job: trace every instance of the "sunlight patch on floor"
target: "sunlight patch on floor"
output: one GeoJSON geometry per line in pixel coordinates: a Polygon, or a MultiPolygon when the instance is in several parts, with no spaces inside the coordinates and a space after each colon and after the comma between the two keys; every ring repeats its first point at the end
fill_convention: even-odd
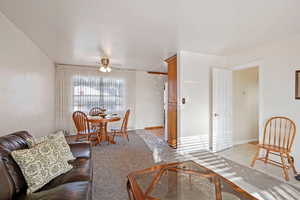
{"type": "MultiPolygon", "coordinates": [[[[154,142],[156,139],[142,133],[141,134],[142,137],[151,149],[157,149],[155,154],[159,155],[161,160],[167,162],[175,162],[191,160],[216,172],[246,190],[257,198],[263,200],[267,199],[282,200],[286,199],[296,200],[300,193],[289,185],[278,181],[279,185],[276,185],[276,181],[261,185],[259,181],[255,184],[249,180],[248,174],[243,174],[243,170],[250,170],[248,166],[249,166],[256,149],[255,145],[247,144],[245,146],[241,145],[238,147],[234,147],[223,152],[213,153],[203,148],[204,145],[195,140],[187,140],[186,145],[182,140],[177,149],[172,149],[168,147],[166,143],[154,142]],[[234,161],[235,163],[231,163],[224,158],[234,161]],[[236,164],[236,162],[246,167],[243,167],[236,164]],[[148,140],[154,140],[149,142],[148,140]]],[[[256,177],[259,172],[254,170],[252,172],[256,177]]]]}
{"type": "MultiPolygon", "coordinates": [[[[257,150],[257,146],[252,144],[247,143],[249,144],[245,144],[237,145],[230,149],[220,152],[217,153],[217,154],[225,157],[226,158],[243,165],[250,167],[251,162],[257,150]]],[[[266,164],[260,161],[257,161],[254,167],[254,169],[258,170],[271,176],[280,180],[285,181],[284,177],[283,176],[283,171],[281,168],[268,164],[266,164]]],[[[300,188],[300,182],[296,180],[295,179],[292,170],[289,170],[289,175],[290,179],[288,183],[293,185],[296,187],[300,188]]]]}

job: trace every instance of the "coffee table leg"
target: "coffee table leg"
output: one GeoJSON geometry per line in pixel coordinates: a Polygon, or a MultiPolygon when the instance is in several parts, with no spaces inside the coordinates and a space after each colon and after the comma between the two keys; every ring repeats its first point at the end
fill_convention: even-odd
{"type": "Polygon", "coordinates": [[[132,193],[131,192],[131,188],[129,180],[127,180],[127,189],[129,200],[134,200],[133,197],[132,193]]]}
{"type": "Polygon", "coordinates": [[[221,189],[220,179],[218,177],[214,177],[213,179],[215,186],[216,200],[222,200],[222,196],[221,189]]]}

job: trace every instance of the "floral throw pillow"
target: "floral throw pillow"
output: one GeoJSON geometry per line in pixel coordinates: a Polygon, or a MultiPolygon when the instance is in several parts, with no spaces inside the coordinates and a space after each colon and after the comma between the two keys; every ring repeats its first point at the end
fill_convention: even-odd
{"type": "Polygon", "coordinates": [[[62,131],[59,131],[59,132],[38,138],[31,138],[27,139],[27,143],[30,149],[36,145],[46,141],[51,142],[52,142],[59,151],[58,153],[62,156],[61,157],[68,161],[73,160],[75,159],[73,155],[62,131]]]}
{"type": "Polygon", "coordinates": [[[28,187],[27,193],[32,193],[38,190],[51,181],[51,180],[60,175],[67,172],[73,168],[66,160],[61,158],[61,154],[58,153],[57,145],[56,147],[53,142],[49,142],[45,141],[45,142],[38,144],[33,147],[29,149],[17,150],[12,152],[11,154],[13,158],[16,162],[20,168],[27,183],[28,187]]]}

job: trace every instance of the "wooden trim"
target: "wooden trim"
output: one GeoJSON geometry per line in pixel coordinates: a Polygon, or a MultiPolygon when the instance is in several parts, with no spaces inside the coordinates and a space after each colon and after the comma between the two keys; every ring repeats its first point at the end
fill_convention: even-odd
{"type": "Polygon", "coordinates": [[[161,126],[154,126],[152,127],[146,127],[143,129],[148,130],[161,129],[165,127],[161,126]]]}
{"type": "Polygon", "coordinates": [[[167,62],[168,66],[168,115],[167,120],[168,128],[167,133],[168,131],[168,139],[167,141],[169,145],[173,148],[177,148],[177,97],[177,69],[177,55],[175,55],[165,60],[167,62]]]}
{"type": "Polygon", "coordinates": [[[147,73],[155,75],[168,75],[168,73],[166,72],[158,72],[152,71],[148,71],[147,73]]]}
{"type": "Polygon", "coordinates": [[[167,141],[170,147],[171,147],[175,149],[177,149],[177,138],[173,139],[168,139],[167,141]]]}
{"type": "Polygon", "coordinates": [[[259,59],[255,60],[251,62],[249,62],[245,64],[234,66],[230,67],[230,69],[234,71],[239,70],[241,70],[251,68],[257,67],[259,68],[262,64],[262,59],[259,59]]]}
{"type": "Polygon", "coordinates": [[[165,62],[169,63],[172,62],[177,61],[177,55],[174,55],[170,57],[165,60],[165,62]]]}

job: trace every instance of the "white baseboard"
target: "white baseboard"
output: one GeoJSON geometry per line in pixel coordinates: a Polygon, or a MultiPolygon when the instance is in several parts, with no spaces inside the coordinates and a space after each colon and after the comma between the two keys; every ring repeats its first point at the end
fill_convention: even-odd
{"type": "Polygon", "coordinates": [[[241,141],[234,142],[234,145],[238,145],[247,143],[251,142],[258,141],[258,138],[252,138],[254,139],[243,140],[239,140],[241,141]]]}
{"type": "MultiPolygon", "coordinates": [[[[178,138],[178,142],[193,141],[205,141],[209,139],[210,138],[206,135],[199,135],[195,136],[190,136],[182,137],[178,138]]],[[[251,139],[245,140],[241,140],[236,142],[235,141],[233,145],[236,145],[243,144],[251,142],[258,141],[258,138],[253,138],[251,139]]]]}
{"type": "Polygon", "coordinates": [[[191,141],[197,141],[201,140],[199,141],[203,140],[201,141],[205,140],[204,141],[209,139],[209,136],[207,135],[194,135],[192,136],[179,137],[178,139],[178,142],[191,141]]]}

